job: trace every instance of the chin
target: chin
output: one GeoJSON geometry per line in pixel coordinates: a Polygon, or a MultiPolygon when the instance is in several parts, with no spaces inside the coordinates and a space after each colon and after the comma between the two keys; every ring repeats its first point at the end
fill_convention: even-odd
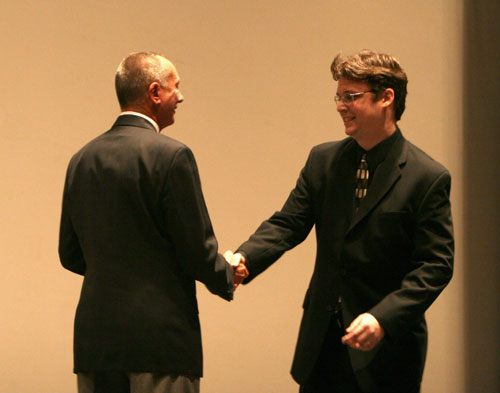
{"type": "Polygon", "coordinates": [[[173,124],[174,124],[175,120],[173,119],[170,120],[165,122],[164,128],[165,127],[167,127],[173,124]]]}
{"type": "Polygon", "coordinates": [[[352,137],[356,134],[356,130],[352,128],[345,128],[345,134],[352,137]]]}

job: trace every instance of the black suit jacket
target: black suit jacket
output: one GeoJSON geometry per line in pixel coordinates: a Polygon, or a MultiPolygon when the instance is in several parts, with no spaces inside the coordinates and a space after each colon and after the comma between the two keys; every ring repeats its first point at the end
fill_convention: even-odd
{"type": "Polygon", "coordinates": [[[305,383],[318,357],[337,297],[342,296],[342,309],[345,326],[349,325],[360,313],[369,312],[375,316],[387,335],[374,350],[367,352],[349,349],[353,370],[365,392],[408,391],[420,383],[425,359],[427,334],[424,313],[451,279],[453,258],[453,238],[449,196],[451,179],[447,170],[405,139],[399,134],[390,151],[378,168],[358,212],[352,215],[356,166],[351,159],[357,142],[350,138],[337,142],[326,143],[313,148],[295,187],[282,209],[262,224],[253,236],[238,249],[247,255],[250,274],[247,283],[267,268],[286,251],[304,240],[314,224],[317,238],[317,253],[314,271],[304,301],[304,311],[291,374],[300,383],[305,383]]]}
{"type": "Polygon", "coordinates": [[[196,162],[190,149],[181,143],[158,133],[148,121],[137,116],[125,115],[119,117],[111,129],[89,143],[73,156],[68,168],[63,198],[59,251],[61,263],[67,269],[85,276],[75,319],[74,352],[74,372],[113,370],[152,372],[202,376],[202,347],[194,280],[202,281],[210,291],[228,300],[232,299],[232,269],[217,251],[217,244],[203,197],[196,162]]]}

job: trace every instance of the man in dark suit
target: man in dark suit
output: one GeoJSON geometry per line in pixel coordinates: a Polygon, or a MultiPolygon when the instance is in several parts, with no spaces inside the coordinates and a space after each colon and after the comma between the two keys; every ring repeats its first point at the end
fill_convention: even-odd
{"type": "Polygon", "coordinates": [[[68,167],[63,198],[59,250],[61,263],[66,269],[84,276],[81,295],[76,314],[74,332],[74,370],[78,375],[79,393],[190,393],[199,391],[199,379],[202,375],[202,347],[196,295],[195,280],[203,282],[210,291],[229,301],[233,296],[233,269],[220,254],[203,197],[197,166],[191,149],[179,142],[159,133],[163,128],[173,124],[176,106],[184,100],[179,88],[179,77],[173,64],[162,55],[148,52],[131,54],[122,61],[116,73],[115,85],[122,112],[110,130],[94,139],[73,156],[68,167]]]}
{"type": "Polygon", "coordinates": [[[303,241],[315,225],[317,240],[317,253],[315,267],[303,304],[304,312],[291,373],[304,393],[352,392],[409,393],[419,392],[426,352],[427,334],[424,313],[451,279],[454,247],[449,196],[451,178],[446,169],[404,138],[397,125],[405,107],[407,77],[394,57],[365,50],[346,58],[337,55],[331,67],[334,79],[338,82],[336,103],[348,137],[341,141],[322,144],[313,148],[294,188],[282,209],[265,221],[233,257],[233,261],[244,260],[250,274],[244,283],[249,282],[273,263],[285,252],[303,241]]]}

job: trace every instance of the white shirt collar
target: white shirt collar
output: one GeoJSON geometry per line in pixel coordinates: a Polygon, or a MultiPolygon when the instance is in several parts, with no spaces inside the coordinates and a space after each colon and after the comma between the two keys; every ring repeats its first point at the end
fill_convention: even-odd
{"type": "Polygon", "coordinates": [[[146,115],[143,114],[138,112],[132,111],[122,111],[119,116],[128,115],[132,115],[141,117],[145,119],[151,123],[159,134],[160,130],[158,124],[152,119],[146,115]]]}

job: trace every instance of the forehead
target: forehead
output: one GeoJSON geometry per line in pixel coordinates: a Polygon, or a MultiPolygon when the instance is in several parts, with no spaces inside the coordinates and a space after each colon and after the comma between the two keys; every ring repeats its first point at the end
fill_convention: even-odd
{"type": "Polygon", "coordinates": [[[176,84],[179,83],[180,79],[178,74],[176,68],[172,65],[170,72],[167,79],[168,83],[176,84]]]}
{"type": "Polygon", "coordinates": [[[173,63],[164,57],[157,54],[156,58],[159,63],[160,68],[163,72],[167,72],[168,74],[168,79],[175,78],[173,79],[178,78],[178,75],[175,67],[173,63]]]}
{"type": "Polygon", "coordinates": [[[369,90],[371,89],[370,85],[364,82],[345,78],[341,77],[343,78],[339,78],[337,88],[337,93],[342,94],[342,93],[351,92],[360,92],[364,91],[369,90]]]}

